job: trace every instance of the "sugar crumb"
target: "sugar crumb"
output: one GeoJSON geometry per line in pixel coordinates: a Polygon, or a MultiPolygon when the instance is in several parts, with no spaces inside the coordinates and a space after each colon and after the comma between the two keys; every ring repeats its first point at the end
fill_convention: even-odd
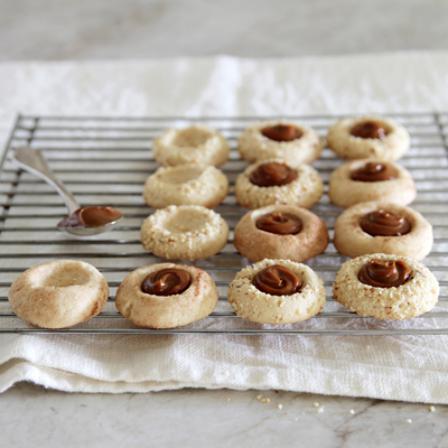
{"type": "Polygon", "coordinates": [[[429,412],[436,412],[436,407],[434,405],[430,405],[429,408],[429,412]]]}
{"type": "Polygon", "coordinates": [[[350,409],[350,411],[349,411],[351,415],[354,415],[356,413],[354,409],[350,409]]]}
{"type": "Polygon", "coordinates": [[[406,418],[406,422],[409,424],[410,424],[414,421],[410,418],[408,418],[407,420],[406,418]]]}
{"type": "Polygon", "coordinates": [[[277,406],[278,409],[281,410],[283,409],[283,404],[281,403],[280,402],[277,406]]]}
{"type": "Polygon", "coordinates": [[[268,397],[261,394],[260,394],[256,396],[257,401],[261,402],[259,403],[267,404],[271,402],[271,399],[268,397]]]}

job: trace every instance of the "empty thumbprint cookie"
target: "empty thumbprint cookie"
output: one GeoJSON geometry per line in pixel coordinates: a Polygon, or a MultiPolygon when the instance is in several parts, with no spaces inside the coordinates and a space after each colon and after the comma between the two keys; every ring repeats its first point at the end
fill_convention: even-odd
{"type": "Polygon", "coordinates": [[[374,201],[355,205],[347,209],[336,219],[335,226],[334,245],[341,254],[352,257],[372,253],[385,253],[411,257],[419,260],[424,258],[431,250],[433,242],[432,226],[420,213],[408,207],[386,202],[374,201]]]}
{"type": "Polygon", "coordinates": [[[158,328],[172,328],[185,325],[201,319],[207,316],[214,310],[218,298],[217,289],[213,280],[208,273],[196,267],[169,263],[162,263],[143,267],[135,270],[126,276],[117,290],[116,299],[116,307],[121,314],[139,327],[158,328]]]}
{"type": "Polygon", "coordinates": [[[171,128],[154,141],[154,157],[161,165],[175,166],[190,163],[195,163],[205,165],[213,165],[218,166],[223,164],[228,160],[230,149],[228,143],[220,133],[213,129],[200,125],[195,125],[180,129],[171,128]]]}
{"type": "Polygon", "coordinates": [[[348,261],[344,263],[337,274],[333,287],[333,294],[335,299],[350,310],[362,316],[373,317],[380,319],[401,320],[418,316],[432,309],[438,301],[439,291],[439,283],[427,267],[415,260],[397,255],[380,253],[362,256],[348,261]]]}
{"type": "Polygon", "coordinates": [[[152,175],[147,178],[144,188],[144,198],[146,203],[150,206],[156,208],[162,208],[171,205],[201,205],[210,208],[215,207],[224,200],[228,191],[228,181],[226,176],[218,169],[212,166],[199,165],[193,164],[187,164],[171,167],[161,167],[152,175]]]}
{"type": "Polygon", "coordinates": [[[273,205],[247,212],[235,227],[234,244],[237,250],[251,261],[258,261],[266,258],[279,259],[287,259],[300,262],[304,261],[321,253],[325,250],[328,244],[328,232],[325,223],[313,213],[303,208],[285,205],[273,205]]]}
{"type": "Polygon", "coordinates": [[[344,119],[337,122],[329,129],[327,136],[327,144],[336,154],[343,158],[348,159],[378,158],[383,160],[392,161],[401,158],[409,148],[410,142],[409,134],[405,128],[392,120],[383,118],[366,116],[365,117],[344,119]]]}
{"type": "Polygon", "coordinates": [[[310,163],[320,157],[323,146],[317,133],[312,129],[308,127],[294,123],[272,121],[274,122],[263,122],[247,128],[241,135],[239,139],[238,149],[242,158],[251,162],[275,158],[280,159],[294,166],[304,163],[310,163]]]}
{"type": "Polygon", "coordinates": [[[13,282],[9,291],[9,301],[14,312],[22,319],[37,327],[52,329],[70,327],[86,321],[100,313],[108,298],[108,285],[103,275],[93,266],[85,262],[73,260],[57,260],[36,265],[26,270],[13,282]]]}
{"type": "Polygon", "coordinates": [[[244,172],[237,177],[235,188],[236,198],[239,204],[247,208],[257,208],[273,204],[286,204],[309,208],[319,201],[323,193],[323,185],[322,180],[317,171],[312,167],[308,165],[301,165],[293,167],[279,159],[258,162],[246,168],[244,172]]]}
{"type": "Polygon", "coordinates": [[[238,316],[259,323],[282,324],[292,323],[308,319],[321,311],[325,303],[325,289],[322,281],[312,269],[303,264],[287,260],[278,260],[266,259],[240,271],[229,285],[228,300],[238,316]]]}
{"type": "Polygon", "coordinates": [[[141,230],[141,240],[144,248],[157,256],[169,259],[177,259],[194,260],[211,256],[219,252],[226,245],[228,233],[228,225],[220,215],[213,211],[202,206],[182,205],[180,206],[170,206],[157,211],[144,220],[141,230]]]}
{"type": "Polygon", "coordinates": [[[341,207],[348,207],[358,203],[379,200],[391,202],[404,205],[411,203],[416,197],[416,188],[413,180],[409,172],[395,163],[383,161],[378,159],[372,160],[356,160],[345,163],[338,167],[330,176],[330,183],[329,194],[331,202],[341,207]]]}

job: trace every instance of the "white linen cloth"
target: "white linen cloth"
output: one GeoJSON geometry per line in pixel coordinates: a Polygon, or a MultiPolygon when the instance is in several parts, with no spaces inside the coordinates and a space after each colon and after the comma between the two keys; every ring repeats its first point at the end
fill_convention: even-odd
{"type": "MultiPolygon", "coordinates": [[[[0,63],[0,131],[3,140],[16,112],[31,114],[150,115],[244,115],[386,112],[448,110],[448,53],[440,52],[318,58],[254,60],[232,58],[157,60],[133,62],[0,63]]],[[[49,387],[67,391],[102,392],[139,392],[190,387],[248,389],[277,389],[422,402],[448,403],[448,337],[306,337],[142,336],[36,336],[1,335],[0,340],[0,392],[18,381],[26,380],[49,387]]]]}

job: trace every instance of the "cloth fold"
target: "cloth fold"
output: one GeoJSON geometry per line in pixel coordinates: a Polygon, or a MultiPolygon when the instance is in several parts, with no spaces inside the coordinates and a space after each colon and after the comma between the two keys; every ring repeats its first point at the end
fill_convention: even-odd
{"type": "MultiPolygon", "coordinates": [[[[63,115],[74,114],[138,116],[150,115],[201,116],[282,115],[347,113],[348,114],[448,110],[448,52],[434,53],[413,53],[321,58],[254,60],[226,57],[203,59],[187,59],[116,62],[12,63],[0,64],[0,137],[5,140],[15,113],[63,115]]],[[[93,392],[140,392],[188,387],[249,389],[276,389],[410,401],[448,403],[448,336],[367,337],[209,336],[78,336],[0,335],[0,392],[23,379],[59,390],[93,392]]]]}

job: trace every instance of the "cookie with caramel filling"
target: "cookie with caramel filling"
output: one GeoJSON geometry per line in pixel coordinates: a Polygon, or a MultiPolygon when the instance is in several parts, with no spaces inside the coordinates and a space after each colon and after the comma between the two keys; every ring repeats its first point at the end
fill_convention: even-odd
{"type": "Polygon", "coordinates": [[[275,158],[283,160],[287,163],[294,166],[305,163],[310,163],[320,157],[323,145],[317,133],[312,129],[297,123],[282,121],[271,121],[256,124],[245,129],[239,138],[238,149],[242,158],[250,162],[254,162],[262,160],[266,160],[275,158]]]}
{"type": "Polygon", "coordinates": [[[239,271],[229,286],[228,299],[236,314],[245,319],[260,323],[281,324],[292,323],[308,319],[321,311],[325,304],[325,289],[322,281],[311,268],[303,264],[287,260],[266,259],[239,271]]]}
{"type": "Polygon", "coordinates": [[[159,264],[149,265],[133,271],[124,278],[117,291],[115,304],[119,312],[137,326],[151,328],[172,328],[188,324],[208,316],[216,306],[218,295],[216,285],[208,273],[196,267],[170,263],[163,263],[159,264]]]}
{"type": "Polygon", "coordinates": [[[346,162],[333,171],[330,177],[329,196],[332,203],[341,207],[348,207],[358,203],[379,200],[391,202],[402,205],[407,205],[415,199],[416,195],[416,187],[411,175],[406,169],[395,163],[379,159],[363,159],[346,162]]]}
{"type": "Polygon", "coordinates": [[[344,263],[337,273],[333,287],[333,294],[335,299],[350,310],[362,316],[368,316],[380,319],[395,320],[407,319],[418,316],[432,309],[438,301],[439,287],[437,280],[427,267],[412,258],[389,254],[376,253],[355,258],[344,263]]]}
{"type": "Polygon", "coordinates": [[[327,144],[337,155],[345,159],[353,159],[376,158],[389,161],[393,161],[399,159],[408,151],[410,144],[410,139],[409,134],[405,128],[393,120],[380,117],[370,116],[338,120],[328,131],[327,136],[327,144]]]}
{"type": "Polygon", "coordinates": [[[336,219],[335,226],[334,245],[341,254],[352,257],[373,253],[383,253],[394,254],[411,257],[420,260],[427,256],[431,250],[433,242],[432,226],[420,213],[408,207],[381,201],[374,201],[355,205],[347,209],[336,219]]]}
{"type": "Polygon", "coordinates": [[[253,262],[266,258],[285,259],[301,262],[313,257],[323,252],[328,244],[328,233],[326,225],[317,215],[303,208],[285,205],[272,205],[247,212],[235,227],[234,240],[234,245],[239,252],[253,262]]]}
{"type": "Polygon", "coordinates": [[[238,176],[235,186],[235,192],[238,203],[244,207],[252,209],[274,204],[285,204],[308,208],[312,207],[321,197],[323,193],[323,183],[321,177],[315,169],[308,165],[302,165],[294,167],[279,159],[270,159],[250,165],[243,173],[238,176]]]}

